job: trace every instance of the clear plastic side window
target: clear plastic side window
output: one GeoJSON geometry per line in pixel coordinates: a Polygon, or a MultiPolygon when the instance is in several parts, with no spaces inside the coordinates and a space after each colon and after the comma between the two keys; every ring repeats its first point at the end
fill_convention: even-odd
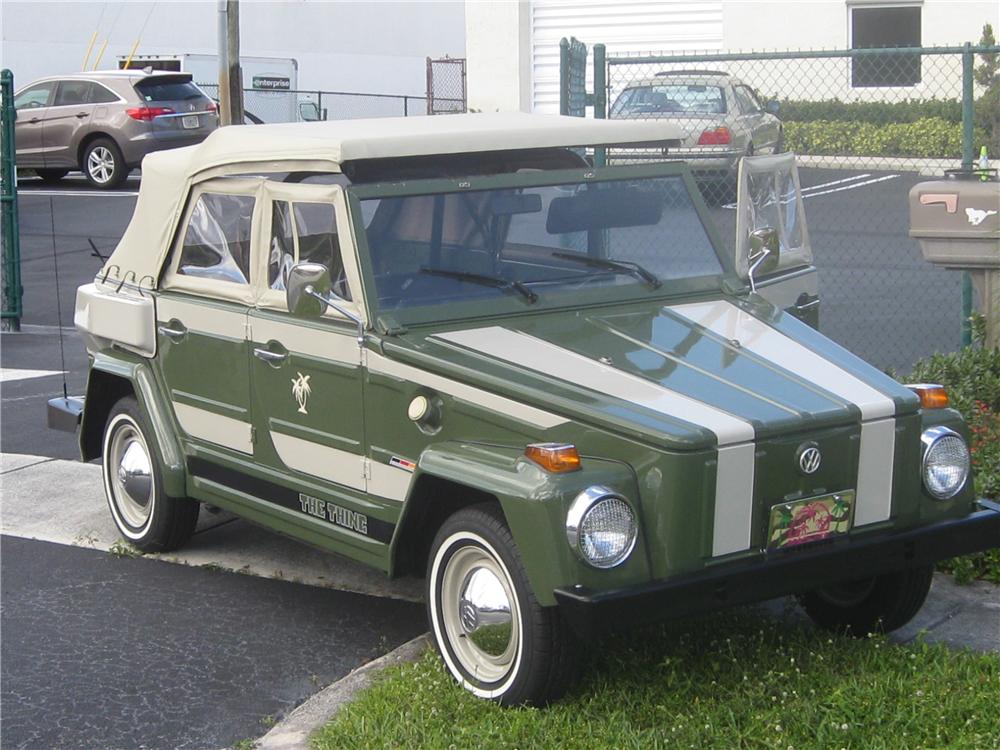
{"type": "Polygon", "coordinates": [[[268,277],[271,290],[284,290],[288,271],[295,263],[306,262],[323,264],[329,270],[334,293],[345,300],[352,300],[345,273],[340,247],[333,204],[327,203],[275,201],[273,205],[268,277]]]}
{"type": "Polygon", "coordinates": [[[185,276],[229,283],[248,284],[251,234],[251,228],[255,199],[250,196],[204,193],[198,199],[189,218],[185,234],[177,273],[185,276]]]}

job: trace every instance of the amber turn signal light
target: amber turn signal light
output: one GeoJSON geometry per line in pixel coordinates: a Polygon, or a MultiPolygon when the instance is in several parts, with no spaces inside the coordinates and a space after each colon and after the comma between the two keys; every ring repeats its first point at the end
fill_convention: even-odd
{"type": "Polygon", "coordinates": [[[528,444],[523,454],[546,470],[553,473],[564,473],[581,469],[581,459],[575,446],[569,444],[551,443],[528,444]]]}
{"type": "Polygon", "coordinates": [[[912,384],[907,386],[918,395],[922,408],[929,409],[947,408],[949,405],[949,398],[944,387],[936,384],[912,384]]]}

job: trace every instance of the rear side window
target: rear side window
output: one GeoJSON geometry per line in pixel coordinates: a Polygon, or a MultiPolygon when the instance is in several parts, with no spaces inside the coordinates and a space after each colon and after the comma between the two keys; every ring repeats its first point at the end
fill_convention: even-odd
{"type": "Polygon", "coordinates": [[[54,106],[81,104],[87,103],[92,85],[90,81],[80,81],[66,80],[59,83],[54,106]]]}
{"type": "Polygon", "coordinates": [[[250,196],[204,193],[198,199],[188,221],[177,272],[182,275],[230,283],[247,284],[249,279],[251,228],[255,199],[250,196]]]}
{"type": "Polygon", "coordinates": [[[90,92],[90,101],[96,104],[116,102],[118,99],[117,95],[102,85],[94,83],[90,92]]]}
{"type": "Polygon", "coordinates": [[[177,79],[169,77],[165,80],[159,80],[155,78],[146,79],[136,84],[135,88],[144,102],[156,102],[179,101],[206,98],[199,88],[188,78],[177,79]]]}

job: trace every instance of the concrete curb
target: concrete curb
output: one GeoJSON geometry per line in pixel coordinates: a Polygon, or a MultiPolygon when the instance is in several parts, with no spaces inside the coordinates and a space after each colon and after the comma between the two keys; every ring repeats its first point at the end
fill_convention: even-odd
{"type": "Polygon", "coordinates": [[[390,666],[416,661],[431,645],[429,633],[425,633],[403,644],[391,652],[356,669],[344,677],[328,686],[297,707],[254,745],[259,750],[310,750],[310,736],[336,715],[345,706],[353,701],[358,692],[370,686],[377,674],[390,666]]]}
{"type": "Polygon", "coordinates": [[[945,169],[956,169],[961,167],[961,159],[942,159],[907,157],[796,154],[796,161],[799,167],[830,169],[837,169],[914,172],[923,176],[940,176],[945,169]]]}

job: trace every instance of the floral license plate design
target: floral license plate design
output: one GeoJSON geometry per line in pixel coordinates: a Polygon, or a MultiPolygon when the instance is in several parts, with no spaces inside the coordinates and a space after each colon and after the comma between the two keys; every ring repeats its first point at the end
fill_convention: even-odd
{"type": "Polygon", "coordinates": [[[790,547],[817,541],[839,534],[846,533],[852,525],[855,495],[855,491],[845,491],[828,495],[771,506],[768,539],[768,549],[790,547]]]}

